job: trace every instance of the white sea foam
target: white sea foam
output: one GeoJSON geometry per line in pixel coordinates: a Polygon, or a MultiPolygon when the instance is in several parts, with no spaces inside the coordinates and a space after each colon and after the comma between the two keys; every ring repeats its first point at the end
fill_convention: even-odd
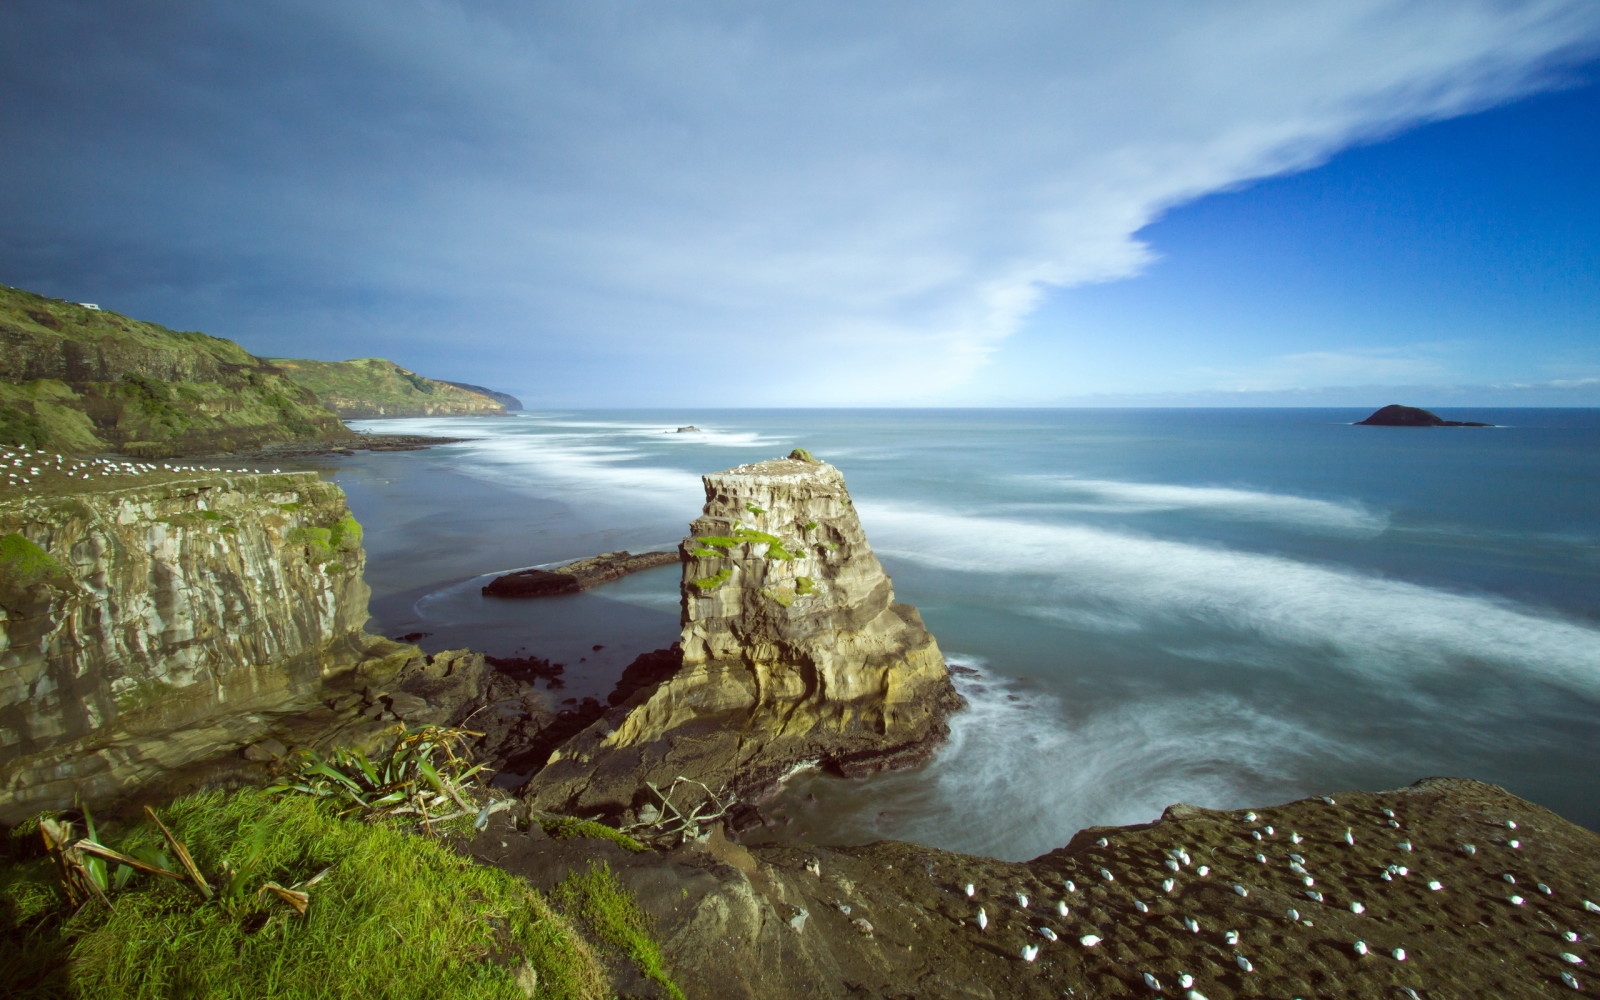
{"type": "Polygon", "coordinates": [[[1231,519],[1258,521],[1318,531],[1370,536],[1383,532],[1389,519],[1352,500],[1332,501],[1287,494],[1223,487],[1131,482],[1037,475],[1018,478],[1049,487],[1067,496],[1083,498],[1079,502],[1059,504],[1059,508],[1112,513],[1138,513],[1182,510],[1231,519]]]}
{"type": "Polygon", "coordinates": [[[1153,821],[1174,801],[1219,808],[1285,798],[1297,792],[1301,775],[1321,760],[1357,761],[1370,753],[1297,722],[1287,722],[1225,693],[1160,692],[1088,714],[1022,682],[992,674],[973,661],[950,658],[976,673],[957,672],[956,682],[969,707],[952,718],[950,740],[922,775],[889,775],[875,779],[880,802],[889,808],[865,834],[934,843],[947,849],[1023,859],[1064,844],[1075,831],[1091,825],[1121,825],[1153,821]],[[958,803],[967,821],[953,824],[948,803],[958,803]],[[931,794],[917,794],[916,784],[931,785],[931,794]]]}
{"type": "Polygon", "coordinates": [[[933,509],[876,506],[862,512],[879,552],[953,571],[1015,577],[1003,585],[983,584],[991,595],[1017,594],[1029,605],[1083,609],[1110,614],[1123,630],[1130,615],[1155,625],[1196,623],[1231,630],[1254,639],[1334,651],[1342,668],[1370,674],[1379,681],[1446,672],[1470,663],[1566,686],[1591,696],[1600,695],[1600,628],[1501,599],[1456,593],[1276,556],[1256,554],[1087,527],[966,516],[933,509]]]}

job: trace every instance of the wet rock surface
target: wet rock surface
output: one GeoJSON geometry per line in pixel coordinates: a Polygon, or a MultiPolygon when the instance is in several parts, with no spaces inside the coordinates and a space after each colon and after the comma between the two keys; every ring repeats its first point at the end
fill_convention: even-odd
{"type": "Polygon", "coordinates": [[[536,597],[579,592],[633,573],[678,562],[680,557],[676,551],[633,554],[626,551],[615,551],[579,560],[549,569],[525,569],[498,577],[482,588],[483,595],[506,598],[536,597]]]}

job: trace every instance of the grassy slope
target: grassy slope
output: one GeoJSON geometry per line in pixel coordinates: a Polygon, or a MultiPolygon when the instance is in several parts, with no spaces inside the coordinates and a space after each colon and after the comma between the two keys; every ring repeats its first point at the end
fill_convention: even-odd
{"type": "Polygon", "coordinates": [[[0,285],[0,443],[21,444],[73,454],[115,451],[146,458],[256,449],[278,443],[318,443],[346,439],[351,433],[309,392],[234,342],[194,332],[176,332],[161,326],[0,285]]]}
{"type": "MultiPolygon", "coordinates": [[[[318,802],[299,796],[276,798],[257,791],[209,792],[180,799],[159,812],[219,892],[219,899],[204,903],[186,886],[141,873],[114,897],[114,910],[91,904],[70,915],[62,910],[52,870],[43,858],[0,867],[0,951],[11,957],[0,965],[0,993],[13,997],[150,998],[201,996],[220,998],[517,998],[530,995],[548,998],[597,998],[611,993],[602,958],[573,926],[525,883],[497,869],[477,865],[433,840],[378,824],[338,818],[318,802]],[[325,868],[328,875],[308,888],[311,903],[303,918],[257,888],[269,880],[287,887],[310,879],[325,868]],[[224,871],[239,871],[241,891],[228,899],[224,871]]],[[[642,934],[627,902],[578,894],[572,908],[602,913],[642,934]]],[[[165,846],[147,822],[131,830],[101,834],[124,853],[165,846]]],[[[606,933],[601,946],[622,947],[630,955],[652,945],[606,933]]]]}
{"type": "Polygon", "coordinates": [[[295,381],[313,392],[341,417],[354,418],[485,414],[503,414],[505,407],[492,399],[447,383],[418,375],[386,359],[370,358],[337,362],[276,358],[271,363],[280,366],[295,381]]]}

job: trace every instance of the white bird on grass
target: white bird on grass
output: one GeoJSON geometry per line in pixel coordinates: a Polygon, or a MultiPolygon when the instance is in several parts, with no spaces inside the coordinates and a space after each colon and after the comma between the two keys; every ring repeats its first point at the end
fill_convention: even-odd
{"type": "Polygon", "coordinates": [[[1253,966],[1249,959],[1242,955],[1236,955],[1235,958],[1236,965],[1243,971],[1248,973],[1253,971],[1253,966]]]}
{"type": "Polygon", "coordinates": [[[1060,916],[1065,917],[1069,915],[1069,909],[1067,903],[1064,901],[1058,901],[1056,909],[1060,916]]]}
{"type": "Polygon", "coordinates": [[[1583,959],[1572,953],[1564,952],[1560,954],[1562,960],[1574,965],[1578,965],[1583,964],[1583,959]]]}
{"type": "Polygon", "coordinates": [[[1155,976],[1145,971],[1142,975],[1145,985],[1154,992],[1161,992],[1162,990],[1159,980],[1155,976]]]}
{"type": "Polygon", "coordinates": [[[1133,904],[1135,910],[1142,914],[1148,913],[1149,909],[1148,905],[1141,900],[1135,900],[1133,904]]]}
{"type": "Polygon", "coordinates": [[[1391,953],[1392,957],[1397,961],[1406,961],[1406,951],[1402,948],[1395,948],[1391,953]]]}
{"type": "Polygon", "coordinates": [[[1361,914],[1365,912],[1365,907],[1360,901],[1353,901],[1348,905],[1351,912],[1355,914],[1361,914]]]}
{"type": "Polygon", "coordinates": [[[1561,978],[1564,984],[1574,990],[1581,990],[1580,982],[1568,972],[1562,971],[1561,978]]]}
{"type": "Polygon", "coordinates": [[[1170,894],[1175,886],[1175,880],[1170,878],[1163,880],[1162,887],[1164,892],[1170,894]]]}
{"type": "Polygon", "coordinates": [[[988,918],[984,908],[980,907],[977,912],[976,921],[980,931],[986,930],[988,923],[988,918]]]}
{"type": "Polygon", "coordinates": [[[1227,945],[1236,945],[1239,940],[1239,933],[1235,930],[1227,930],[1224,935],[1224,940],[1227,945]]]}
{"type": "Polygon", "coordinates": [[[1086,934],[1079,939],[1081,945],[1085,947],[1094,947],[1104,939],[1096,934],[1086,934]]]}
{"type": "Polygon", "coordinates": [[[1023,960],[1031,963],[1035,961],[1038,956],[1040,950],[1039,946],[1033,945],[1024,945],[1021,949],[1020,956],[1023,960]]]}
{"type": "Polygon", "coordinates": [[[1047,940],[1053,942],[1058,941],[1058,934],[1052,928],[1045,926],[1040,926],[1039,933],[1047,940]]]}
{"type": "Polygon", "coordinates": [[[1198,933],[1200,930],[1200,924],[1191,916],[1186,916],[1183,918],[1184,926],[1192,933],[1198,933]]]}
{"type": "Polygon", "coordinates": [[[1368,947],[1365,942],[1361,940],[1358,940],[1353,943],[1352,947],[1357,955],[1364,956],[1368,954],[1368,947]]]}
{"type": "Polygon", "coordinates": [[[1024,909],[1028,908],[1029,902],[1028,896],[1024,893],[1018,892],[1015,897],[1019,906],[1024,909]]]}
{"type": "Polygon", "coordinates": [[[964,888],[966,896],[970,898],[975,895],[975,885],[972,883],[967,883],[964,888]]]}
{"type": "Polygon", "coordinates": [[[1247,897],[1249,894],[1249,890],[1241,885],[1236,884],[1232,887],[1234,892],[1241,897],[1247,897]]]}
{"type": "Polygon", "coordinates": [[[1178,975],[1178,984],[1181,988],[1188,989],[1192,987],[1195,981],[1193,976],[1186,973],[1178,975]]]}
{"type": "Polygon", "coordinates": [[[1070,893],[1076,891],[1075,882],[1069,879],[1063,882],[1065,891],[1070,893]]]}

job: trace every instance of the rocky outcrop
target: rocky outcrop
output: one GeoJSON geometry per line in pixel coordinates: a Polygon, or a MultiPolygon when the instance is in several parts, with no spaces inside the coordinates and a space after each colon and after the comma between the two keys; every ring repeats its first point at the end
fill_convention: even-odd
{"type": "Polygon", "coordinates": [[[853,774],[919,759],[945,734],[944,715],[957,702],[941,653],[913,607],[895,603],[890,581],[870,549],[839,471],[824,463],[797,458],[751,464],[704,477],[707,503],[683,544],[681,665],[671,676],[640,691],[560,749],[528,788],[539,803],[580,812],[620,811],[633,805],[644,781],[669,781],[681,774],[740,797],[755,794],[798,766],[814,764],[853,774]]]}
{"type": "Polygon", "coordinates": [[[488,395],[420,375],[381,357],[332,362],[304,359],[272,358],[272,362],[291,380],[310,391],[338,416],[348,419],[488,415],[505,415],[506,406],[488,395]]]}
{"type": "Polygon", "coordinates": [[[1396,404],[1391,404],[1381,408],[1363,420],[1356,422],[1356,425],[1410,427],[1490,427],[1495,425],[1478,422],[1445,420],[1428,410],[1396,404]]]}
{"type": "Polygon", "coordinates": [[[514,598],[534,597],[573,593],[618,579],[629,574],[678,562],[681,557],[677,551],[634,554],[626,551],[615,551],[579,560],[546,570],[536,568],[517,571],[498,577],[482,588],[482,593],[487,596],[514,598]]]}
{"type": "MultiPolygon", "coordinates": [[[[1499,788],[1462,779],[1430,779],[1396,791],[1339,793],[1255,810],[1221,811],[1174,805],[1154,824],[1078,831],[1066,846],[1028,862],[1008,862],[891,841],[856,847],[730,845],[718,836],[660,855],[627,853],[600,840],[552,841],[534,825],[524,833],[502,817],[472,846],[475,853],[547,890],[598,855],[636,895],[660,937],[667,965],[688,996],[747,1000],[1122,997],[1464,997],[1529,998],[1575,995],[1563,973],[1587,986],[1600,930],[1600,836],[1499,788]]],[[[971,823],[1005,823],[1007,817],[976,815],[971,823]]]]}
{"type": "Polygon", "coordinates": [[[482,674],[482,658],[452,654],[426,658],[419,649],[364,634],[369,590],[362,578],[361,531],[338,488],[309,473],[259,475],[170,471],[93,475],[94,483],[45,495],[14,490],[0,495],[0,822],[10,822],[43,808],[102,803],[157,780],[165,781],[269,736],[289,735],[291,743],[315,742],[322,730],[342,730],[341,742],[356,743],[399,718],[434,719],[456,707],[482,674]],[[403,691],[428,704],[394,698],[403,691]]]}
{"type": "Polygon", "coordinates": [[[0,442],[75,454],[114,452],[148,458],[255,450],[283,444],[323,446],[349,440],[355,436],[309,392],[286,378],[282,372],[233,342],[199,333],[173,331],[159,325],[0,285],[0,442]]]}

